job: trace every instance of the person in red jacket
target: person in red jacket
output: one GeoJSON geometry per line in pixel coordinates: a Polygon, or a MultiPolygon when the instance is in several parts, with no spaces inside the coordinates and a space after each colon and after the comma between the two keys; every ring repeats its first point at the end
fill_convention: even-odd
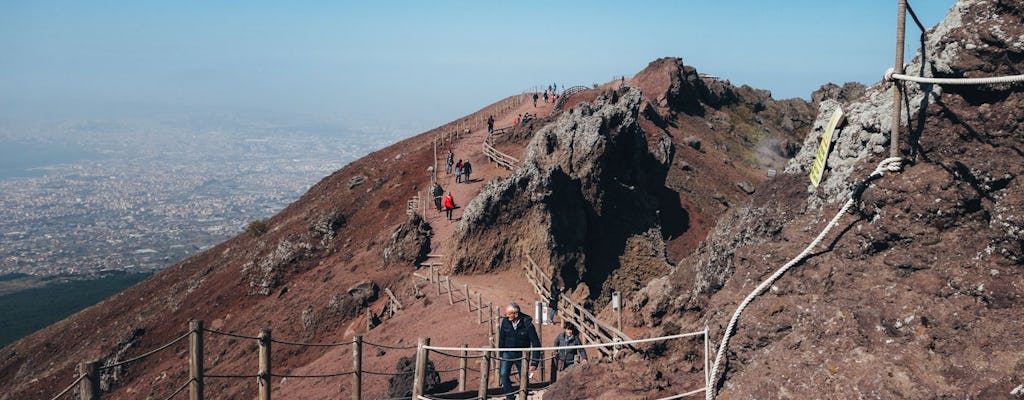
{"type": "Polygon", "coordinates": [[[451,221],[454,208],[455,208],[454,200],[450,191],[443,199],[443,206],[445,210],[446,215],[449,221],[451,221]]]}

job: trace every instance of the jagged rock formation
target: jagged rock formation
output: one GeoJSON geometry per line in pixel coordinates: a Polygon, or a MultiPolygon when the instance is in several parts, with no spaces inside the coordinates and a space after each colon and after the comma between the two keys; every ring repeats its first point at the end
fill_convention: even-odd
{"type": "Polygon", "coordinates": [[[659,200],[669,160],[664,154],[660,160],[649,152],[644,132],[637,123],[641,100],[640,91],[635,88],[608,92],[592,104],[584,103],[538,131],[529,144],[523,165],[510,177],[492,182],[467,207],[455,239],[458,244],[453,253],[459,255],[454,264],[457,271],[487,271],[505,267],[513,259],[520,263],[524,251],[560,269],[558,273],[566,284],[572,287],[582,284],[594,293],[600,293],[607,286],[641,285],[651,276],[663,274],[668,267],[658,219],[659,200]],[[478,246],[478,242],[495,243],[494,247],[478,246]]]}
{"type": "MultiPolygon", "coordinates": [[[[908,162],[902,173],[887,176],[868,187],[855,214],[846,216],[814,255],[788,273],[746,309],[730,346],[719,398],[1009,398],[1024,376],[1024,341],[1014,328],[1024,316],[1024,213],[1023,151],[1024,93],[1020,86],[946,87],[907,83],[904,139],[911,144],[902,151],[908,162]]],[[[888,152],[893,84],[882,82],[859,94],[822,96],[819,117],[799,154],[783,175],[767,183],[743,206],[730,209],[696,253],[645,290],[652,300],[645,306],[645,324],[710,325],[717,341],[739,299],[806,245],[851,193],[851,186],[863,179],[888,152]],[[810,194],[806,178],[821,129],[834,108],[841,104],[848,116],[829,158],[830,172],[820,188],[810,194]]],[[[1024,6],[1018,2],[965,0],[954,6],[945,20],[927,33],[924,50],[907,68],[908,73],[950,77],[1020,74],[1024,68],[1024,6]]]]}

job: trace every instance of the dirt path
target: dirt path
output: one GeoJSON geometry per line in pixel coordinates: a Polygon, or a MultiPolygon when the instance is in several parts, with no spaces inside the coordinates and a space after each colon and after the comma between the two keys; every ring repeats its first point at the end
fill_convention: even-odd
{"type": "MultiPolygon", "coordinates": [[[[541,300],[524,277],[522,269],[514,269],[500,273],[481,275],[463,275],[452,277],[456,303],[450,304],[446,293],[438,295],[436,285],[414,277],[408,286],[410,290],[396,293],[405,303],[405,308],[376,328],[363,334],[364,341],[401,348],[395,349],[381,348],[366,344],[362,365],[367,372],[363,384],[364,394],[371,396],[386,394],[389,377],[378,373],[393,373],[400,357],[414,357],[417,336],[430,337],[432,345],[489,347],[489,324],[479,322],[476,309],[477,293],[498,311],[511,302],[519,303],[526,314],[536,317],[535,302],[541,300]],[[416,300],[409,292],[415,284],[424,296],[416,300]],[[474,307],[467,307],[464,285],[469,284],[469,296],[474,307]]],[[[468,183],[455,183],[454,175],[443,172],[448,148],[439,147],[437,153],[438,181],[447,193],[452,192],[457,206],[451,222],[429,202],[425,217],[433,228],[432,248],[437,252],[448,247],[465,205],[469,203],[491,179],[512,173],[489,162],[482,154],[482,145],[486,137],[486,123],[470,126],[472,133],[455,140],[452,148],[456,160],[469,160],[473,166],[472,180],[468,183]]],[[[349,369],[352,352],[347,346],[326,350],[312,363],[289,372],[305,374],[320,374],[349,369]]],[[[348,384],[327,385],[317,380],[284,380],[274,389],[282,393],[297,390],[313,394],[318,398],[349,397],[348,384]]],[[[529,99],[517,108],[495,116],[497,128],[512,125],[516,116],[527,112],[545,116],[550,114],[554,104],[539,100],[535,108],[529,99]]],[[[453,383],[457,377],[458,359],[437,354],[431,356],[441,374],[442,382],[453,383]]],[[[546,325],[540,331],[542,345],[550,346],[559,330],[555,325],[546,325]]],[[[342,336],[347,338],[364,328],[365,317],[354,319],[342,336]]],[[[478,372],[470,372],[468,387],[475,388],[479,383],[478,372]]],[[[447,269],[441,266],[442,278],[447,269]]],[[[492,387],[497,385],[495,373],[492,387]]],[[[420,187],[429,188],[429,181],[420,187]]]]}
{"type": "MultiPolygon", "coordinates": [[[[452,235],[466,204],[470,202],[491,179],[502,176],[506,176],[512,172],[488,161],[482,153],[482,146],[486,136],[486,123],[469,127],[472,133],[454,141],[453,153],[456,163],[460,160],[471,162],[472,168],[471,182],[467,183],[456,183],[454,174],[445,174],[444,167],[448,149],[439,147],[437,151],[438,181],[446,193],[451,192],[458,208],[453,212],[453,221],[447,221],[443,211],[439,212],[432,208],[428,209],[425,217],[434,229],[433,249],[444,249],[452,235]]],[[[532,101],[527,101],[507,113],[495,116],[496,121],[495,126],[499,128],[512,125],[517,116],[527,112],[541,116],[548,116],[553,109],[554,103],[546,103],[541,99],[534,108],[532,101]]],[[[430,187],[429,183],[425,183],[422,187],[430,187]]]]}

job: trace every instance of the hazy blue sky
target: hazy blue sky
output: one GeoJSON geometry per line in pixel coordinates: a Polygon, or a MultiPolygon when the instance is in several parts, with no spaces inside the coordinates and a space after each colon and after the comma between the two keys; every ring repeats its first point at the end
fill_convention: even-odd
{"type": "MultiPolygon", "coordinates": [[[[603,83],[619,75],[631,76],[657,57],[677,56],[700,71],[772,91],[775,98],[806,97],[824,82],[876,82],[893,62],[896,0],[837,1],[803,0],[635,1],[429,1],[217,2],[195,1],[72,1],[66,2],[5,0],[0,3],[0,107],[11,113],[118,113],[124,111],[186,107],[216,110],[249,110],[258,113],[295,115],[317,121],[345,121],[355,126],[378,125],[422,131],[534,85],[603,83]]],[[[914,8],[929,28],[942,19],[954,0],[917,1],[914,8]]],[[[907,36],[918,36],[910,22],[907,36]]],[[[911,42],[907,58],[917,46],[911,42]]]]}

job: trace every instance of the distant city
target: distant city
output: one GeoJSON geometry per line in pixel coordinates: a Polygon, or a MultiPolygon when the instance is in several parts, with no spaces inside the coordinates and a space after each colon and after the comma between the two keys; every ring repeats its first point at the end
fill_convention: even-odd
{"type": "Polygon", "coordinates": [[[349,162],[397,140],[401,134],[347,132],[330,126],[287,126],[235,121],[214,123],[198,118],[165,122],[73,122],[54,127],[23,129],[2,128],[0,141],[0,157],[10,161],[0,167],[0,275],[14,273],[46,276],[67,274],[90,275],[105,271],[154,272],[239,233],[253,220],[268,218],[302,195],[313,184],[349,162]]]}

